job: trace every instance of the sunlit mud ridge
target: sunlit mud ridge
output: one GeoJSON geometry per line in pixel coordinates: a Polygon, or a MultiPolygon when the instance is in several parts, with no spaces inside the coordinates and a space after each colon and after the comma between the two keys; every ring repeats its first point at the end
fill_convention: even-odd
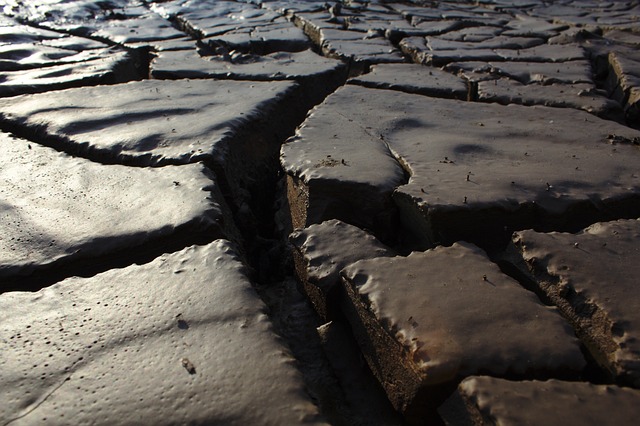
{"type": "Polygon", "coordinates": [[[640,3],[636,1],[483,1],[143,0],[0,1],[0,426],[42,424],[362,425],[635,424],[640,414],[640,140],[640,3]]]}

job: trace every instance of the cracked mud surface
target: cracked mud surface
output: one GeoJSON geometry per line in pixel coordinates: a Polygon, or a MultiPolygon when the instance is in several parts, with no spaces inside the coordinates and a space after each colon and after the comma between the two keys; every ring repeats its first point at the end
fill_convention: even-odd
{"type": "Polygon", "coordinates": [[[638,269],[640,257],[640,5],[637,1],[583,2],[572,0],[391,1],[241,0],[50,0],[43,2],[0,0],[0,424],[320,424],[345,425],[634,424],[640,413],[640,375],[638,269]]]}

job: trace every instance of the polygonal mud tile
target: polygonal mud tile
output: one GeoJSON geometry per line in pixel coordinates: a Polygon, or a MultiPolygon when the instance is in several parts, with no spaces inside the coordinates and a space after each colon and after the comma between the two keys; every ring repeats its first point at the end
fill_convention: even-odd
{"type": "Polygon", "coordinates": [[[236,51],[264,54],[281,51],[290,52],[302,51],[311,47],[311,43],[303,31],[282,17],[266,16],[264,22],[243,23],[243,27],[224,32],[223,34],[205,38],[202,41],[213,48],[224,48],[229,51],[238,50],[236,51]]]}
{"type": "Polygon", "coordinates": [[[201,56],[194,50],[187,51],[171,51],[159,52],[150,65],[151,77],[160,79],[171,78],[214,78],[238,80],[264,81],[281,80],[295,80],[300,86],[301,97],[299,104],[300,109],[308,110],[345,82],[348,70],[345,63],[323,57],[309,50],[298,52],[277,52],[263,56],[252,54],[244,54],[237,52],[230,56],[201,56]]]}
{"type": "Polygon", "coordinates": [[[222,56],[201,56],[195,50],[183,50],[159,52],[150,65],[152,77],[161,79],[168,78],[228,78],[236,80],[257,80],[261,81],[278,80],[313,80],[318,84],[330,75],[343,76],[335,79],[344,81],[346,77],[346,66],[340,62],[322,57],[309,50],[301,52],[278,52],[262,56],[253,54],[244,54],[238,53],[228,57],[222,56]]]}
{"type": "Polygon", "coordinates": [[[245,270],[228,241],[218,240],[206,246],[193,246],[176,253],[162,255],[149,264],[112,270],[89,278],[70,278],[36,293],[6,293],[0,296],[0,338],[3,343],[3,356],[0,360],[0,420],[4,424],[97,424],[314,424],[320,423],[317,410],[305,392],[301,374],[293,367],[292,358],[272,330],[263,305],[252,287],[245,270]]]}
{"type": "Polygon", "coordinates": [[[544,234],[531,231],[522,231],[514,234],[510,261],[535,284],[538,289],[549,297],[571,322],[579,335],[596,360],[609,372],[618,379],[640,388],[640,298],[637,291],[637,278],[640,273],[640,220],[620,220],[614,222],[598,223],[577,234],[553,233],[544,234]]]}
{"type": "Polygon", "coordinates": [[[425,97],[398,92],[347,85],[334,93],[312,112],[294,139],[283,146],[283,165],[293,184],[289,199],[295,226],[301,227],[334,217],[377,232],[372,220],[376,214],[393,215],[393,204],[388,203],[388,195],[396,188],[393,198],[399,208],[403,224],[428,245],[439,242],[450,243],[462,239],[488,243],[504,238],[504,243],[513,230],[532,228],[578,229],[600,217],[640,217],[640,179],[636,171],[640,153],[635,145],[640,138],[640,132],[577,110],[542,107],[505,106],[425,97]],[[409,177],[407,185],[403,185],[405,169],[409,177]]]}
{"type": "Polygon", "coordinates": [[[640,391],[609,385],[596,385],[584,382],[568,382],[555,380],[541,381],[512,381],[482,376],[469,378],[463,381],[449,400],[438,410],[446,425],[471,425],[478,426],[499,424],[503,425],[546,424],[583,425],[633,425],[640,414],[640,391]]]}
{"type": "Polygon", "coordinates": [[[544,84],[563,83],[574,84],[581,83],[593,85],[593,75],[590,63],[585,60],[570,61],[557,63],[539,62],[493,62],[488,65],[490,74],[508,77],[524,84],[528,84],[534,82],[544,84]]]}
{"type": "Polygon", "coordinates": [[[53,40],[65,37],[65,35],[58,32],[48,30],[26,25],[21,25],[14,21],[0,24],[0,45],[11,44],[33,43],[42,42],[49,40],[53,40]]]}
{"type": "Polygon", "coordinates": [[[10,44],[0,45],[0,71],[10,71],[30,69],[68,63],[78,63],[103,58],[108,58],[120,49],[112,48],[91,49],[79,52],[74,50],[51,46],[44,45],[39,43],[18,43],[10,44]]]}
{"type": "Polygon", "coordinates": [[[625,109],[625,114],[628,121],[637,125],[640,123],[640,55],[635,52],[612,52],[608,54],[609,70],[607,81],[609,90],[614,98],[623,104],[625,109]]]}
{"type": "Polygon", "coordinates": [[[17,44],[33,44],[35,49],[38,46],[45,46],[77,51],[78,52],[89,49],[108,48],[107,44],[87,38],[75,36],[32,26],[22,25],[13,22],[6,25],[0,23],[0,45],[17,44]]]}
{"type": "MultiPolygon", "coordinates": [[[[187,50],[196,49],[198,41],[187,36],[178,38],[159,40],[134,42],[127,43],[127,48],[132,49],[138,48],[146,52],[152,52],[148,58],[151,60],[156,52],[187,50]]],[[[148,79],[148,75],[144,77],[148,79]]]]}
{"type": "Polygon", "coordinates": [[[302,12],[311,12],[325,10],[327,3],[320,0],[270,0],[261,2],[261,7],[280,14],[289,16],[295,12],[299,13],[302,12]]]}
{"type": "Polygon", "coordinates": [[[115,43],[126,44],[140,42],[150,42],[158,40],[164,40],[180,38],[185,36],[184,32],[180,31],[173,27],[171,23],[154,13],[147,13],[147,14],[128,19],[110,20],[96,24],[96,28],[90,35],[99,39],[105,39],[115,43]]]}
{"type": "Polygon", "coordinates": [[[414,27],[420,31],[422,36],[429,36],[442,35],[447,33],[458,29],[464,27],[464,23],[460,21],[452,20],[422,21],[418,18],[415,18],[411,20],[414,22],[414,27]]]}
{"type": "Polygon", "coordinates": [[[438,36],[439,39],[446,40],[450,40],[460,42],[475,43],[482,42],[493,39],[495,37],[499,36],[505,29],[501,27],[493,26],[486,25],[488,26],[471,26],[448,32],[438,36]]]}
{"type": "MultiPolygon", "coordinates": [[[[323,44],[325,37],[322,33],[328,30],[347,30],[347,22],[356,19],[362,19],[362,14],[350,10],[344,7],[340,4],[335,7],[329,7],[328,9],[326,4],[322,11],[304,12],[299,12],[294,14],[294,22],[297,27],[301,28],[304,32],[311,40],[315,44],[320,48],[323,44]]],[[[360,34],[363,38],[366,34],[359,31],[354,31],[351,33],[360,34]]]]}
{"type": "Polygon", "coordinates": [[[239,30],[240,32],[261,26],[268,25],[271,21],[281,17],[280,15],[260,8],[255,5],[243,2],[208,0],[195,3],[191,1],[184,1],[172,2],[158,6],[164,10],[160,14],[171,15],[186,32],[198,38],[205,38],[239,30]]]}
{"type": "Polygon", "coordinates": [[[562,31],[567,29],[568,25],[554,23],[543,19],[535,18],[529,16],[525,14],[520,13],[506,25],[506,27],[502,33],[502,35],[526,37],[540,37],[538,38],[548,39],[557,35],[562,31]]]}
{"type": "Polygon", "coordinates": [[[312,225],[302,230],[295,231],[289,239],[293,247],[293,255],[297,276],[318,314],[324,319],[334,317],[339,308],[339,299],[343,297],[339,273],[346,266],[359,260],[393,255],[392,251],[369,233],[356,227],[337,220],[331,220],[318,224],[312,225]]]}
{"type": "Polygon", "coordinates": [[[17,97],[4,101],[0,107],[0,121],[14,133],[30,135],[50,145],[104,162],[155,166],[205,161],[231,189],[233,196],[238,197],[242,186],[276,163],[280,140],[288,134],[304,112],[297,109],[296,91],[297,85],[293,82],[256,82],[201,80],[146,80],[126,84],[72,89],[17,97]]]}
{"type": "Polygon", "coordinates": [[[121,51],[115,51],[108,57],[75,63],[57,65],[27,70],[0,72],[0,97],[41,92],[83,86],[91,86],[101,84],[115,84],[137,79],[140,75],[140,71],[137,67],[137,59],[133,53],[121,51]]]}
{"type": "Polygon", "coordinates": [[[498,35],[481,41],[462,41],[450,40],[439,37],[426,37],[426,47],[432,51],[454,51],[458,50],[489,49],[524,49],[529,48],[543,44],[543,40],[539,38],[523,37],[511,37],[498,35]]]}
{"type": "Polygon", "coordinates": [[[414,63],[423,64],[427,64],[435,66],[440,66],[445,65],[451,62],[468,61],[491,61],[500,60],[500,56],[491,49],[477,49],[473,48],[454,50],[446,50],[432,51],[428,48],[426,39],[422,37],[407,37],[400,42],[399,46],[404,54],[410,56],[414,63]]]}
{"type": "Polygon", "coordinates": [[[137,247],[148,250],[170,237],[183,241],[199,241],[205,238],[234,237],[233,227],[218,188],[210,173],[200,164],[159,168],[135,168],[116,165],[103,165],[65,155],[48,148],[13,138],[3,132],[0,136],[0,215],[2,219],[0,223],[0,280],[5,281],[35,272],[52,273],[61,265],[80,260],[91,263],[93,259],[137,247]]]}
{"type": "Polygon", "coordinates": [[[366,34],[347,31],[336,30],[331,32],[332,38],[327,37],[323,37],[322,50],[326,56],[364,65],[382,63],[401,63],[406,61],[399,50],[395,48],[391,42],[384,37],[366,38],[366,34]],[[359,38],[350,38],[355,33],[359,38]]]}
{"type": "Polygon", "coordinates": [[[54,39],[46,40],[41,42],[43,45],[48,46],[72,50],[78,51],[79,52],[90,49],[96,49],[108,47],[110,45],[93,39],[71,35],[54,39]]]}
{"type": "Polygon", "coordinates": [[[387,392],[391,402],[411,423],[419,423],[460,380],[467,376],[484,373],[505,377],[576,377],[586,364],[573,331],[555,309],[542,305],[534,294],[523,289],[517,282],[505,275],[487,257],[483,251],[468,243],[456,243],[450,247],[441,247],[425,252],[414,252],[407,257],[388,257],[359,261],[343,269],[342,274],[348,296],[343,308],[370,367],[387,392]]]}
{"type": "MultiPolygon", "coordinates": [[[[351,113],[368,116],[379,111],[368,106],[366,98],[351,99],[357,104],[352,104],[339,95],[335,94],[330,96],[310,113],[307,119],[281,149],[281,164],[287,174],[287,196],[294,228],[301,228],[330,219],[339,219],[366,229],[374,230],[376,234],[388,237],[395,232],[394,228],[396,211],[391,196],[395,188],[405,182],[405,172],[393,156],[389,148],[372,127],[362,126],[360,118],[354,119],[351,113]]],[[[389,93],[393,92],[362,88],[375,97],[378,92],[389,93]]],[[[343,93],[345,89],[339,89],[337,93],[343,93]]]]}
{"type": "Polygon", "coordinates": [[[525,49],[513,50],[515,49],[495,49],[495,52],[505,61],[541,62],[562,62],[578,60],[582,60],[586,58],[585,52],[583,48],[577,45],[558,45],[547,44],[525,49]]]}
{"type": "Polygon", "coordinates": [[[466,100],[468,96],[468,88],[466,83],[463,79],[437,68],[413,64],[380,64],[372,67],[371,72],[351,79],[348,83],[373,88],[388,89],[430,96],[466,100]]]}
{"type": "Polygon", "coordinates": [[[149,13],[148,9],[138,1],[124,0],[110,0],[106,2],[98,2],[94,0],[76,0],[72,1],[60,0],[49,0],[45,2],[19,2],[11,9],[11,14],[21,21],[33,23],[42,28],[47,28],[65,32],[87,34],[94,30],[94,25],[98,22],[131,18],[149,13]]]}
{"type": "Polygon", "coordinates": [[[153,8],[160,14],[175,21],[183,30],[213,47],[223,47],[230,51],[235,50],[263,54],[279,51],[301,51],[307,49],[310,45],[309,40],[300,29],[280,14],[275,12],[242,2],[216,1],[209,0],[195,3],[181,1],[158,4],[153,8]]]}
{"type": "Polygon", "coordinates": [[[478,101],[495,102],[505,105],[513,104],[528,105],[542,105],[552,107],[580,109],[604,118],[619,118],[622,114],[622,108],[619,103],[607,97],[605,93],[598,91],[593,84],[552,84],[548,85],[540,84],[523,84],[507,78],[478,82],[478,101]]]}

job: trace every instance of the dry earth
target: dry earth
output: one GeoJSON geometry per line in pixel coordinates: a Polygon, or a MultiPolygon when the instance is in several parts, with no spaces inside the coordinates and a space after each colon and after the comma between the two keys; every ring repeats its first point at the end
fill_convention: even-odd
{"type": "Polygon", "coordinates": [[[0,426],[41,424],[364,425],[612,425],[635,424],[640,414],[640,40],[640,2],[633,0],[322,1],[318,0],[0,0],[0,426]]]}

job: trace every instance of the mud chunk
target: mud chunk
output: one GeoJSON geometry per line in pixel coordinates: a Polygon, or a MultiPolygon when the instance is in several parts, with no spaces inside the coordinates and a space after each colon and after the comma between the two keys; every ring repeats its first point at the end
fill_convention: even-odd
{"type": "Polygon", "coordinates": [[[56,90],[68,88],[101,84],[109,84],[120,83],[136,79],[138,74],[135,64],[135,55],[114,49],[111,54],[102,58],[25,70],[0,72],[0,97],[56,90]]]}
{"type": "Polygon", "coordinates": [[[306,394],[302,379],[286,349],[272,330],[264,305],[255,292],[232,244],[223,239],[204,246],[193,246],[171,254],[166,254],[145,265],[116,269],[88,278],[71,278],[35,293],[16,292],[0,295],[0,339],[5,342],[0,367],[0,420],[4,424],[18,418],[25,423],[39,422],[42,418],[71,419],[77,423],[215,424],[321,424],[317,410],[306,394]],[[174,326],[177,312],[192,320],[188,331],[174,326]]]}
{"type": "MultiPolygon", "coordinates": [[[[217,238],[234,236],[233,226],[215,180],[200,164],[179,167],[171,166],[159,169],[104,165],[58,153],[52,149],[0,134],[0,204],[1,208],[0,233],[2,240],[0,247],[0,281],[46,270],[80,259],[90,259],[149,243],[178,233],[195,238],[203,233],[217,238]],[[175,186],[172,181],[181,181],[181,186],[175,186]]],[[[0,285],[0,292],[7,290],[0,285]]]]}
{"type": "Polygon", "coordinates": [[[605,96],[606,94],[598,90],[591,84],[553,84],[549,85],[533,84],[523,84],[507,78],[502,78],[497,80],[479,81],[478,86],[478,101],[495,102],[505,105],[511,104],[530,105],[541,105],[560,108],[570,108],[583,110],[603,118],[619,118],[622,113],[622,108],[619,103],[605,96]]]}
{"type": "Polygon", "coordinates": [[[290,237],[290,241],[294,248],[293,252],[297,276],[318,314],[325,319],[332,318],[339,309],[340,299],[344,297],[343,287],[340,283],[339,271],[346,266],[359,260],[392,255],[392,251],[370,234],[356,227],[337,220],[330,220],[320,224],[316,224],[295,232],[290,237]]]}
{"type": "Polygon", "coordinates": [[[511,262],[535,282],[539,290],[546,294],[571,322],[579,336],[603,368],[620,381],[640,388],[640,347],[638,331],[640,327],[640,299],[637,295],[637,277],[640,272],[640,220],[621,220],[595,224],[576,234],[560,233],[538,233],[530,230],[514,233],[511,262]]]}
{"type": "Polygon", "coordinates": [[[386,390],[392,404],[405,415],[410,422],[418,423],[450,387],[466,376],[485,372],[496,376],[525,377],[576,377],[585,364],[573,331],[556,310],[542,305],[534,294],[523,289],[517,282],[503,274],[495,264],[491,263],[482,250],[468,243],[457,243],[450,247],[441,247],[425,252],[415,252],[406,257],[391,257],[359,261],[345,268],[342,272],[348,296],[344,309],[370,367],[386,390]]]}
{"type": "Polygon", "coordinates": [[[498,424],[535,424],[600,425],[609,424],[614,425],[633,424],[640,413],[640,391],[609,385],[597,385],[581,382],[567,382],[555,380],[541,381],[510,381],[488,377],[471,377],[461,382],[455,394],[438,410],[447,425],[473,425],[478,426],[498,424]]]}
{"type": "Polygon", "coordinates": [[[372,67],[371,73],[350,79],[348,83],[374,88],[388,89],[429,96],[467,100],[468,90],[465,80],[437,68],[412,64],[380,64],[372,67]]]}

